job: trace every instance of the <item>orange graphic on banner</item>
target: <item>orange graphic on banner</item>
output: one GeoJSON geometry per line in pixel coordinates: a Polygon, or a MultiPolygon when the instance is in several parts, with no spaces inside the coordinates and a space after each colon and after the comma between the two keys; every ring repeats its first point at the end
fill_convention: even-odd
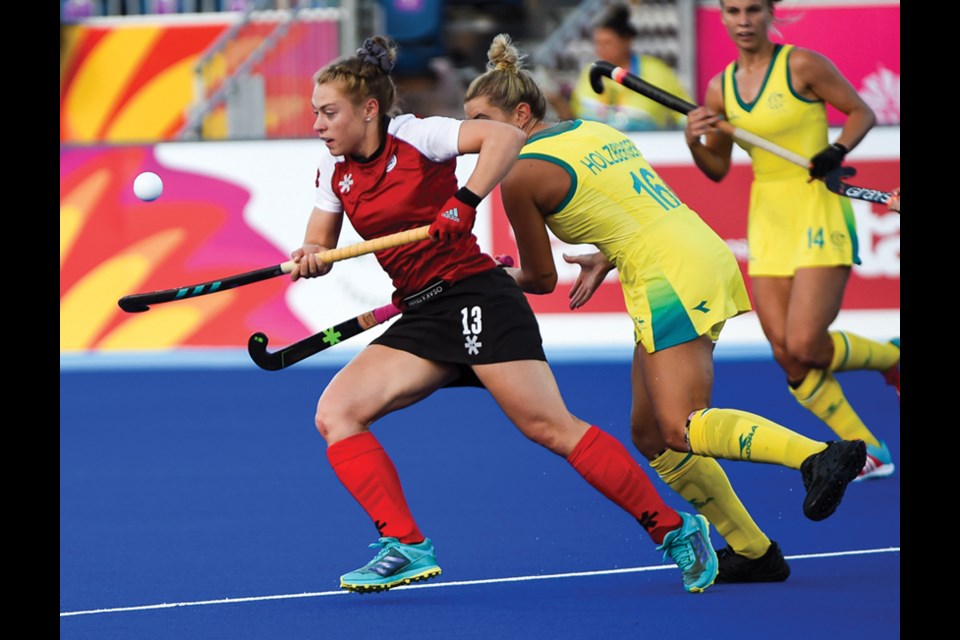
{"type": "Polygon", "coordinates": [[[187,111],[193,99],[193,70],[200,56],[229,25],[224,24],[179,25],[138,25],[119,28],[79,25],[64,27],[60,88],[60,143],[119,142],[146,142],[172,139],[184,124],[187,111]]]}

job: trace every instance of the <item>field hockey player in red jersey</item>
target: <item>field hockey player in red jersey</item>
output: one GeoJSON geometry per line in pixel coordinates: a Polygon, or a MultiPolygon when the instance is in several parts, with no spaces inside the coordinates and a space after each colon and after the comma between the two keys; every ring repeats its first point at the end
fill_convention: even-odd
{"type": "Polygon", "coordinates": [[[326,275],[332,266],[317,261],[315,253],[336,246],[345,214],[361,237],[368,239],[430,224],[432,239],[377,252],[377,260],[392,280],[394,302],[406,312],[337,373],[320,396],[315,415],[316,426],[328,445],[326,454],[335,473],[379,531],[372,561],[341,576],[341,587],[356,592],[378,591],[441,575],[433,544],[421,531],[410,510],[393,462],[370,429],[379,418],[420,401],[443,387],[471,385],[485,388],[524,436],[564,458],[588,483],[635,518],[664,554],[678,564],[686,591],[701,592],[715,581],[718,560],[710,542],[707,520],[701,515],[678,512],[664,503],[648,478],[619,440],[569,413],[545,357],[537,321],[520,287],[492,257],[482,252],[472,231],[477,207],[511,168],[527,137],[519,129],[502,123],[394,114],[395,86],[390,75],[397,52],[391,41],[380,36],[368,39],[354,57],[341,58],[316,72],[312,99],[316,117],[314,128],[325,147],[320,148],[314,207],[309,217],[303,246],[291,254],[300,263],[292,278],[326,275]],[[476,166],[461,188],[454,173],[458,155],[477,154],[476,166]]]}

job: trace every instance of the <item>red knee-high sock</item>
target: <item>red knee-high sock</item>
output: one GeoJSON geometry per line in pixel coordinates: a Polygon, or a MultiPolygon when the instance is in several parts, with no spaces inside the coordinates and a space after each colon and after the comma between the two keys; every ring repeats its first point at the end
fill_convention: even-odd
{"type": "Polygon", "coordinates": [[[369,432],[363,432],[330,445],[327,450],[327,457],[336,475],[374,522],[382,537],[394,537],[407,545],[422,542],[424,538],[413,518],[408,507],[395,466],[373,434],[369,432]]]}
{"type": "Polygon", "coordinates": [[[676,511],[663,502],[650,480],[624,446],[611,435],[593,425],[578,443],[567,460],[591,485],[638,520],[655,543],[661,544],[666,534],[682,526],[682,520],[676,511]]]}

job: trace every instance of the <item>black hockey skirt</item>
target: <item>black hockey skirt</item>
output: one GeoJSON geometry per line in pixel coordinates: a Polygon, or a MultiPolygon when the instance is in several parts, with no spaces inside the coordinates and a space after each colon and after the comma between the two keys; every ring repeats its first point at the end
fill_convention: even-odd
{"type": "Polygon", "coordinates": [[[461,370],[461,378],[450,386],[482,386],[471,371],[470,366],[522,360],[546,360],[538,323],[526,297],[513,278],[501,268],[497,267],[446,286],[440,293],[410,307],[372,343],[398,349],[428,360],[452,364],[461,370]]]}

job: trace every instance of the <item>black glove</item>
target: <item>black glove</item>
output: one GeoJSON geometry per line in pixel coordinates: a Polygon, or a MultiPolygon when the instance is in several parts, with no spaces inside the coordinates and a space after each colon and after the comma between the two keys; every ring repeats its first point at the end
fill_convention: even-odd
{"type": "Polygon", "coordinates": [[[811,178],[823,178],[831,171],[841,166],[844,158],[849,150],[841,144],[837,143],[833,143],[813,156],[810,161],[810,165],[809,174],[811,178]]]}

